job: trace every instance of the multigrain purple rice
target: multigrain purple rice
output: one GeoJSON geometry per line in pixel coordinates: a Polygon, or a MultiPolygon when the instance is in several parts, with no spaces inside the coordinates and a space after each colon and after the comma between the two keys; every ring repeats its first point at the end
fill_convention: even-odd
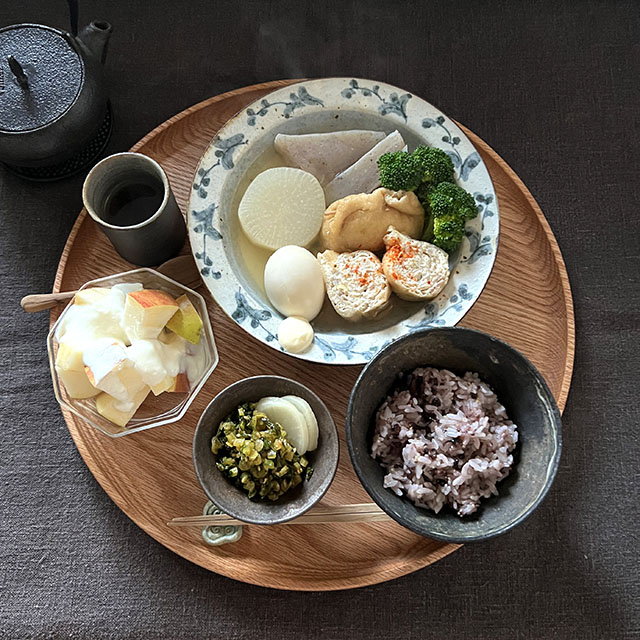
{"type": "Polygon", "coordinates": [[[474,373],[467,372],[462,378],[445,369],[418,368],[402,378],[377,412],[372,455],[386,470],[384,485],[398,495],[408,497],[416,506],[431,509],[437,513],[448,504],[462,517],[477,511],[481,499],[498,494],[496,484],[507,476],[513,463],[512,453],[518,440],[517,426],[508,418],[504,406],[499,403],[493,390],[474,373]]]}

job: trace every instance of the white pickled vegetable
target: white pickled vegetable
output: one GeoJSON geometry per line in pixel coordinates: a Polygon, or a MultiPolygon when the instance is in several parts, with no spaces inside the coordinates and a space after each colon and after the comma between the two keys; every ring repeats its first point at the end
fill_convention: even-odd
{"type": "Polygon", "coordinates": [[[286,431],[287,439],[296,449],[300,455],[304,455],[308,449],[309,439],[309,434],[305,418],[301,412],[291,403],[281,398],[275,397],[264,397],[258,402],[256,407],[257,411],[264,413],[270,420],[279,424],[286,431]]]}
{"type": "Polygon", "coordinates": [[[286,395],[281,399],[286,400],[292,404],[304,415],[309,434],[308,451],[312,451],[317,448],[319,435],[319,430],[317,420],[311,407],[307,401],[300,397],[292,395],[286,395]]]}

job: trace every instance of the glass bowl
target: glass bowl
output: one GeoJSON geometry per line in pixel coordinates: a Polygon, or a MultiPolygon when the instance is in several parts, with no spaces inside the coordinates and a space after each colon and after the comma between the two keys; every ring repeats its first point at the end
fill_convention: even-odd
{"type": "Polygon", "coordinates": [[[198,312],[203,322],[203,327],[200,340],[205,354],[205,364],[200,379],[191,383],[191,390],[187,393],[163,393],[156,397],[150,393],[125,428],[121,427],[106,419],[97,412],[95,398],[77,399],[68,396],[56,370],[55,363],[58,347],[56,331],[71,306],[67,306],[49,332],[47,342],[50,369],[52,377],[55,396],[61,406],[109,437],[116,438],[175,422],[182,418],[209,377],[218,364],[219,358],[204,298],[198,293],[151,269],[141,268],[90,281],[84,284],[81,289],[92,287],[110,287],[117,284],[130,283],[140,283],[144,288],[162,290],[175,297],[186,294],[198,312]]]}

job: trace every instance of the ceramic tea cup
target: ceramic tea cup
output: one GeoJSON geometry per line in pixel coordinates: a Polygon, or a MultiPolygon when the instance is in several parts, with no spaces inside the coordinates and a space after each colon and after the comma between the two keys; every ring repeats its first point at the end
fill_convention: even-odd
{"type": "Polygon", "coordinates": [[[165,261],[178,253],[183,245],[186,237],[186,225],[172,191],[166,174],[160,165],[150,157],[135,152],[124,152],[107,157],[93,167],[84,182],[82,195],[85,208],[111,242],[118,253],[128,262],[142,266],[153,266],[165,261]]]}

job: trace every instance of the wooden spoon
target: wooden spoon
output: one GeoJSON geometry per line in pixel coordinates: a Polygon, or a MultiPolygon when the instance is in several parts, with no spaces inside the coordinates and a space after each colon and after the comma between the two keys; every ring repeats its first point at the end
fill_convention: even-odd
{"type": "MultiPolygon", "coordinates": [[[[157,271],[175,280],[181,284],[189,288],[198,288],[202,283],[199,272],[191,255],[182,255],[169,260],[157,267],[157,271]]],[[[20,304],[25,311],[30,312],[35,312],[45,310],[53,307],[58,303],[67,301],[75,295],[76,291],[67,291],[67,292],[40,294],[33,294],[23,297],[20,304]]]]}

